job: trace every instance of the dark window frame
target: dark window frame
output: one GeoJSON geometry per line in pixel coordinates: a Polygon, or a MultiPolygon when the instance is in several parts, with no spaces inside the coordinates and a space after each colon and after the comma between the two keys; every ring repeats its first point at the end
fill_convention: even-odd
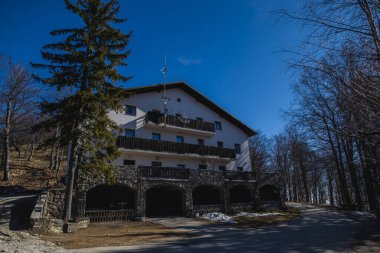
{"type": "Polygon", "coordinates": [[[125,115],[134,116],[136,116],[137,110],[136,106],[130,105],[126,104],[128,105],[125,105],[125,115]]]}
{"type": "Polygon", "coordinates": [[[151,164],[152,167],[161,168],[162,166],[162,162],[158,161],[152,161],[151,164]]]}
{"type": "Polygon", "coordinates": [[[125,129],[124,134],[125,137],[129,137],[134,138],[136,133],[136,130],[134,129],[125,129]],[[127,135],[127,133],[128,131],[133,132],[133,136],[131,136],[127,135]]]}
{"type": "Polygon", "coordinates": [[[226,171],[226,166],[222,165],[217,168],[221,171],[226,171]]]}
{"type": "Polygon", "coordinates": [[[152,140],[161,141],[161,134],[156,132],[152,132],[152,140]],[[154,136],[158,136],[158,139],[154,138],[154,136]]]}
{"type": "Polygon", "coordinates": [[[199,164],[198,167],[199,170],[207,170],[207,164],[199,164]]]}
{"type": "Polygon", "coordinates": [[[176,143],[184,143],[185,139],[184,140],[184,136],[177,135],[176,138],[176,143]],[[182,139],[182,141],[177,141],[180,139],[182,139]]]}
{"type": "Polygon", "coordinates": [[[222,123],[220,121],[216,121],[214,122],[215,128],[215,130],[222,131],[222,123]]]}
{"type": "Polygon", "coordinates": [[[123,165],[126,166],[132,166],[136,165],[136,160],[134,160],[124,159],[123,161],[123,165]]]}
{"type": "Polygon", "coordinates": [[[237,154],[241,154],[241,145],[239,144],[234,144],[235,148],[235,153],[237,154]]]}
{"type": "Polygon", "coordinates": [[[221,141],[217,141],[217,147],[220,148],[224,148],[224,143],[221,141]]]}

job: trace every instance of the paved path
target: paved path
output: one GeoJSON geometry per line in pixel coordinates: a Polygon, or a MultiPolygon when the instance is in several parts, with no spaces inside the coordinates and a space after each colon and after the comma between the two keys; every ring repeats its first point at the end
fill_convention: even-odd
{"type": "Polygon", "coordinates": [[[29,193],[22,194],[8,194],[0,195],[0,226],[4,228],[4,227],[8,227],[13,230],[24,229],[28,227],[28,223],[30,214],[33,208],[37,198],[37,194],[33,194],[29,193]]]}
{"type": "Polygon", "coordinates": [[[239,229],[226,226],[210,226],[197,224],[183,218],[171,223],[170,221],[163,219],[157,221],[180,229],[189,230],[199,235],[199,238],[191,239],[172,243],[140,246],[115,247],[75,250],[75,252],[163,252],[167,253],[178,252],[213,252],[217,253],[224,252],[319,252],[346,252],[349,247],[353,237],[368,221],[369,218],[361,217],[351,217],[343,213],[297,204],[291,204],[295,207],[300,209],[302,213],[302,217],[283,223],[259,228],[245,229],[239,229]]]}

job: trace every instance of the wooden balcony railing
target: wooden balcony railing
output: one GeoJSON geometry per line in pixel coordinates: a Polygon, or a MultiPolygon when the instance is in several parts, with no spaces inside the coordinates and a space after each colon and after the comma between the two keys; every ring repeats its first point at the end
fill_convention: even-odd
{"type": "Polygon", "coordinates": [[[213,178],[218,180],[222,180],[227,179],[232,181],[237,180],[254,180],[255,178],[251,172],[235,171],[204,170],[184,168],[172,167],[137,166],[117,166],[116,169],[116,174],[118,178],[122,178],[123,180],[127,180],[131,179],[127,176],[131,176],[134,178],[139,177],[139,175],[143,178],[177,179],[186,180],[193,178],[213,178]]]}
{"type": "Polygon", "coordinates": [[[234,171],[230,170],[228,171],[224,171],[224,175],[225,179],[232,180],[253,180],[254,178],[252,172],[242,171],[234,171]]]}
{"type": "Polygon", "coordinates": [[[164,152],[182,154],[197,154],[203,156],[215,156],[223,158],[228,158],[232,159],[236,157],[234,149],[220,148],[216,147],[204,146],[193,144],[180,143],[165,141],[161,141],[139,138],[119,136],[117,140],[117,146],[121,148],[130,149],[151,151],[160,152],[164,152]]]}
{"type": "Polygon", "coordinates": [[[215,128],[214,123],[206,122],[202,120],[186,119],[185,123],[179,116],[167,115],[165,121],[165,115],[159,112],[157,112],[151,111],[146,114],[145,118],[145,122],[152,122],[158,124],[166,123],[167,125],[198,130],[210,132],[214,133],[215,132],[215,128]]]}
{"type": "Polygon", "coordinates": [[[140,166],[141,172],[143,177],[148,178],[156,178],[175,179],[189,179],[189,169],[184,168],[164,167],[141,166],[140,166]]]}

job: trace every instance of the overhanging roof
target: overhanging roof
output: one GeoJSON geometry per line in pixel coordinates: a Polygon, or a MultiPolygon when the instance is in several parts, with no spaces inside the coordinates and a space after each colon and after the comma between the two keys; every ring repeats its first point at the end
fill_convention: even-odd
{"type": "MultiPolygon", "coordinates": [[[[185,82],[175,82],[171,83],[166,83],[166,90],[173,89],[177,88],[182,90],[188,94],[196,99],[197,101],[202,103],[209,108],[216,112],[220,117],[224,118],[243,131],[249,136],[252,136],[256,134],[256,132],[246,125],[237,119],[220,107],[214,103],[209,99],[197,91],[185,82]]],[[[143,93],[156,92],[160,92],[164,90],[164,84],[155,84],[153,85],[145,86],[130,88],[126,89],[128,95],[139,94],[143,93]]]]}

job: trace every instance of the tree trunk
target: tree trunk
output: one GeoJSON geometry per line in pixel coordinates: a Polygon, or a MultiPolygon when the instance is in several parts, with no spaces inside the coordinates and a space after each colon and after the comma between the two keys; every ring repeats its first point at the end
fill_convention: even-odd
{"type": "Polygon", "coordinates": [[[353,141],[351,136],[348,140],[342,140],[343,142],[346,160],[348,167],[351,179],[351,183],[354,190],[356,206],[357,211],[361,211],[363,210],[361,193],[359,188],[357,176],[356,171],[356,167],[354,163],[354,162],[353,141]]]}
{"type": "Polygon", "coordinates": [[[11,103],[9,102],[7,103],[6,114],[5,126],[4,141],[4,153],[3,170],[4,176],[3,174],[3,179],[6,181],[10,180],[10,171],[9,167],[10,151],[10,141],[11,117],[10,113],[11,107],[11,103]]]}
{"type": "Polygon", "coordinates": [[[333,180],[333,176],[331,175],[331,171],[328,171],[327,173],[328,177],[327,175],[328,181],[328,189],[330,205],[333,206],[334,206],[335,202],[334,204],[334,195],[333,180]]]}
{"type": "Polygon", "coordinates": [[[68,153],[70,154],[70,158],[68,160],[68,167],[67,180],[65,196],[64,213],[64,218],[65,224],[68,224],[68,221],[71,220],[72,201],[73,193],[74,182],[75,172],[77,164],[78,154],[77,154],[79,146],[77,137],[72,141],[70,141],[69,148],[70,149],[68,153]]]}
{"type": "Polygon", "coordinates": [[[31,161],[33,157],[35,145],[36,139],[36,133],[33,133],[32,141],[30,145],[31,146],[30,148],[30,152],[28,157],[28,161],[31,161]]]}

